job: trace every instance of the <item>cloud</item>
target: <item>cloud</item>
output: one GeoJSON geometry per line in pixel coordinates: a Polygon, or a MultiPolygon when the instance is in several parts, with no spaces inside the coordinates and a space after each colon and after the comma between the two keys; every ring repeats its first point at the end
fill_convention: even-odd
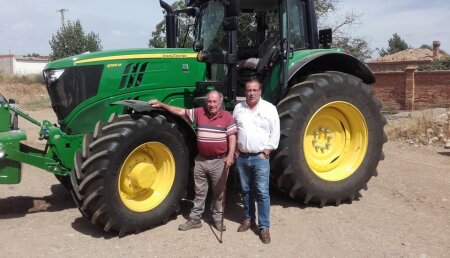
{"type": "Polygon", "coordinates": [[[378,0],[357,1],[355,0],[344,0],[341,5],[346,9],[350,9],[362,14],[360,26],[352,31],[358,37],[366,37],[373,48],[387,47],[388,41],[394,33],[398,33],[405,41],[413,47],[418,47],[423,44],[431,45],[433,40],[441,40],[441,45],[444,50],[450,50],[450,28],[447,21],[448,15],[450,12],[450,1],[434,0],[429,1],[407,0],[391,1],[385,4],[380,4],[378,0]]]}
{"type": "Polygon", "coordinates": [[[130,34],[126,32],[124,32],[120,30],[111,30],[110,33],[112,36],[117,37],[128,37],[130,34]]]}
{"type": "Polygon", "coordinates": [[[30,21],[26,20],[11,25],[11,31],[16,32],[27,32],[33,30],[34,30],[35,27],[30,21]]]}

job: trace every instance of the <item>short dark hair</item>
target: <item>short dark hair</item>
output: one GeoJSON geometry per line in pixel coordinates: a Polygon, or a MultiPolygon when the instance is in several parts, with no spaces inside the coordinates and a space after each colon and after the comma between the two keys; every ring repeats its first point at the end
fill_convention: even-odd
{"type": "Polygon", "coordinates": [[[245,87],[246,87],[248,83],[256,82],[259,86],[260,91],[262,89],[262,85],[260,81],[256,78],[253,78],[249,80],[245,83],[245,87]]]}

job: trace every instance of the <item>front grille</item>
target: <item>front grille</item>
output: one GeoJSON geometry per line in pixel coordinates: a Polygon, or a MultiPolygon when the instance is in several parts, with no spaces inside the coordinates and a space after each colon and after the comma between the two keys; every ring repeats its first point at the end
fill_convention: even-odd
{"type": "Polygon", "coordinates": [[[136,63],[128,64],[125,69],[123,74],[119,88],[121,89],[125,88],[138,87],[140,86],[144,77],[148,65],[148,61],[144,63],[136,63]]]}
{"type": "Polygon", "coordinates": [[[52,102],[52,106],[57,116],[58,120],[61,120],[68,116],[72,110],[84,101],[96,95],[98,90],[103,69],[103,65],[96,65],[90,66],[65,68],[63,74],[54,82],[47,81],[47,89],[52,102]]]}

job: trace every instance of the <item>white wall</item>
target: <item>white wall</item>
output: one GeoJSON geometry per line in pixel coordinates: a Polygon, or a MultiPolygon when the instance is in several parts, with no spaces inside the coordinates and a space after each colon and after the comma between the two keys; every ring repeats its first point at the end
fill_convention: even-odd
{"type": "Polygon", "coordinates": [[[18,60],[14,59],[13,66],[14,74],[41,74],[44,67],[45,67],[48,62],[44,61],[38,61],[18,60]]]}

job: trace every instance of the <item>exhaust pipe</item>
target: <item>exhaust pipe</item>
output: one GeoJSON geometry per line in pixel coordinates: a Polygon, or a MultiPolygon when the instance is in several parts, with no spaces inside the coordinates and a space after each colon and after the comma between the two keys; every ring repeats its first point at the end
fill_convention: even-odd
{"type": "Polygon", "coordinates": [[[160,5],[166,12],[166,17],[165,15],[166,23],[166,44],[167,48],[176,48],[176,29],[175,31],[176,23],[176,16],[171,6],[162,0],[160,0],[160,5]]]}

